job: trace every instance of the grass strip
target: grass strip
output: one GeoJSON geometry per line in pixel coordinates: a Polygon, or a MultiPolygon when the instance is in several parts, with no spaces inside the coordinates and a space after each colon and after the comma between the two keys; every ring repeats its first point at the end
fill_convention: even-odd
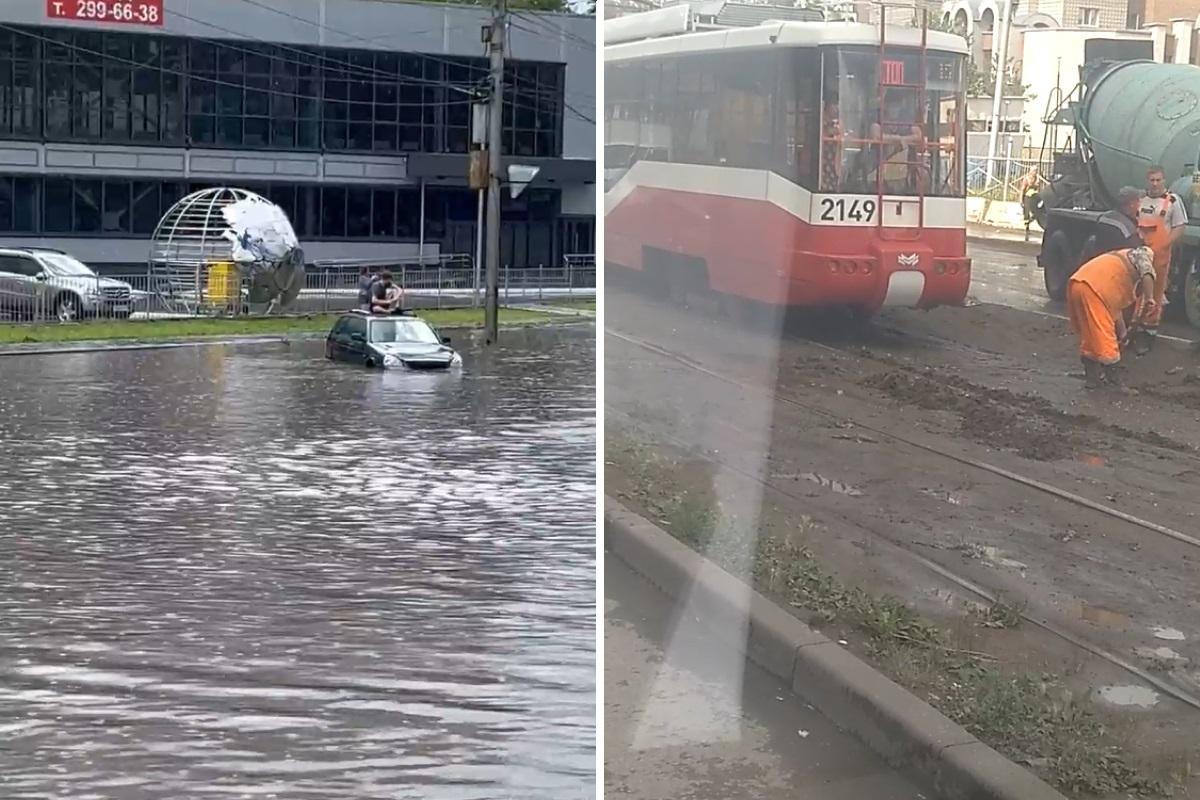
{"type": "MultiPolygon", "coordinates": [[[[82,341],[136,340],[143,341],[182,339],[191,337],[260,336],[328,332],[336,318],[336,314],[318,314],[309,316],[173,319],[167,320],[99,320],[70,324],[0,324],[0,344],[51,343],[82,341]]],[[[483,323],[482,309],[431,309],[417,312],[434,327],[480,327],[483,323]]],[[[531,324],[562,320],[559,316],[542,312],[514,309],[500,309],[499,319],[502,324],[531,324]]]]}
{"type": "MultiPolygon", "coordinates": [[[[874,595],[860,588],[847,586],[823,568],[808,547],[763,531],[747,531],[725,523],[713,495],[682,484],[681,462],[611,427],[606,439],[606,463],[626,476],[643,511],[677,538],[735,575],[749,573],[755,588],[786,608],[804,609],[814,617],[817,628],[827,623],[853,629],[864,635],[869,658],[894,680],[927,699],[934,707],[1014,762],[1025,764],[1058,789],[1074,797],[1169,796],[1178,780],[1150,776],[1133,764],[1112,730],[1095,714],[1087,698],[1075,694],[1054,675],[1017,672],[1000,666],[993,657],[955,647],[948,632],[893,597],[874,595]]],[[[1011,627],[1020,623],[1019,611],[999,602],[982,614],[978,623],[987,627],[1011,627]]],[[[798,539],[816,526],[808,518],[798,521],[798,539]]]]}

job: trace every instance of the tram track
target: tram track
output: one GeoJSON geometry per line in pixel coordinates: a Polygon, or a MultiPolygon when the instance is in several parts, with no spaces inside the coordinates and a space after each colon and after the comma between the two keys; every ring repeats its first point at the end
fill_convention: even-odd
{"type": "MultiPolygon", "coordinates": [[[[1096,501],[1061,487],[978,458],[959,454],[877,424],[871,423],[776,390],[768,390],[775,401],[837,424],[851,423],[861,430],[962,467],[985,473],[1019,487],[1022,492],[1034,492],[1128,525],[1132,525],[1200,551],[1200,539],[1173,528],[1096,501]]],[[[1123,657],[1072,632],[1063,626],[1022,608],[1020,615],[1023,620],[1064,642],[1104,661],[1171,697],[1200,711],[1200,697],[1184,687],[1154,674],[1123,657]]],[[[913,549],[913,543],[884,533],[876,526],[841,516],[844,522],[864,531],[902,553],[916,564],[988,603],[996,603],[1002,593],[925,556],[913,549]]],[[[740,389],[745,387],[743,383],[689,356],[609,327],[604,334],[651,353],[685,368],[740,389]]],[[[805,502],[801,495],[772,480],[765,480],[717,454],[699,451],[692,445],[660,432],[673,446],[738,475],[777,495],[799,503],[805,502]]],[[[807,339],[808,344],[842,355],[854,353],[807,339]]],[[[609,407],[605,412],[620,416],[628,416],[609,407]]]]}

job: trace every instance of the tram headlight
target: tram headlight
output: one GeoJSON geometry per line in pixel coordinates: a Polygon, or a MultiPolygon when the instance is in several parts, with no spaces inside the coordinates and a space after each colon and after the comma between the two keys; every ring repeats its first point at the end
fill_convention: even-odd
{"type": "Polygon", "coordinates": [[[846,274],[854,274],[857,270],[857,263],[854,261],[848,261],[843,263],[843,269],[846,274]]]}
{"type": "Polygon", "coordinates": [[[863,262],[861,266],[864,275],[870,275],[873,270],[873,263],[869,260],[863,262]]]}
{"type": "Polygon", "coordinates": [[[839,270],[839,262],[835,260],[831,260],[829,263],[831,273],[837,273],[839,270]]]}
{"type": "Polygon", "coordinates": [[[945,262],[941,261],[937,261],[935,264],[935,270],[936,274],[941,275],[945,274],[947,268],[945,262]]]}

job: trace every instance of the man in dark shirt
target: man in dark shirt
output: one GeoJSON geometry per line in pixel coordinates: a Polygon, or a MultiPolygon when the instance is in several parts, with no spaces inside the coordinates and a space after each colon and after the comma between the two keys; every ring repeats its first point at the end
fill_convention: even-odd
{"type": "Polygon", "coordinates": [[[373,294],[373,288],[379,276],[366,267],[361,267],[357,287],[357,299],[359,307],[366,311],[370,309],[373,294]]]}
{"type": "Polygon", "coordinates": [[[1118,191],[1116,208],[1103,214],[1097,222],[1095,249],[1087,258],[1117,250],[1139,247],[1144,244],[1138,230],[1137,223],[1140,203],[1143,193],[1136,187],[1127,186],[1118,191]]]}
{"type": "Polygon", "coordinates": [[[380,276],[380,280],[375,283],[372,288],[372,313],[385,314],[397,313],[401,310],[402,294],[400,287],[394,284],[390,271],[383,271],[380,276]]]}

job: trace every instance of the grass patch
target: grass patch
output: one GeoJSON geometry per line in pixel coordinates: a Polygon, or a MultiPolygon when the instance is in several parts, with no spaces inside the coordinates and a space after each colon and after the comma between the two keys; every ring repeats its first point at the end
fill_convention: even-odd
{"type": "Polygon", "coordinates": [[[998,597],[994,603],[979,612],[980,624],[985,627],[1010,629],[1019,627],[1023,620],[1023,613],[1025,609],[1025,603],[1015,604],[1008,602],[1004,597],[998,597]]]}
{"type": "MultiPolygon", "coordinates": [[[[1149,776],[1132,764],[1116,736],[1094,712],[1087,698],[1076,695],[1054,675],[1019,673],[1004,669],[990,656],[956,647],[950,633],[917,613],[898,599],[847,586],[823,568],[804,544],[766,532],[739,531],[725,524],[711,493],[699,493],[680,478],[687,466],[611,429],[606,441],[605,460],[627,477],[635,499],[675,537],[695,548],[733,574],[747,576],[757,589],[786,607],[802,609],[821,623],[854,629],[864,637],[869,656],[886,674],[919,694],[954,721],[1015,762],[1028,765],[1060,790],[1075,796],[1108,796],[1116,794],[1146,797],[1170,795],[1172,783],[1149,776]]],[[[1021,609],[1002,600],[979,613],[982,626],[1010,628],[1019,625],[1021,609]]],[[[799,521],[800,537],[815,526],[811,519],[799,521]]]]}
{"type": "Polygon", "coordinates": [[[561,298],[547,304],[556,307],[565,308],[575,310],[596,311],[597,304],[595,298],[580,298],[576,299],[570,298],[561,298]]]}
{"type": "MultiPolygon", "coordinates": [[[[224,318],[202,318],[171,320],[126,321],[108,320],[89,321],[76,324],[0,324],[0,344],[69,342],[73,341],[160,340],[206,337],[262,336],[328,332],[336,317],[333,313],[308,316],[224,318]]],[[[483,311],[479,309],[431,309],[418,314],[436,327],[480,327],[483,323],[483,311]]],[[[531,324],[562,319],[543,312],[514,309],[501,309],[498,316],[502,325],[531,324]]]]}

